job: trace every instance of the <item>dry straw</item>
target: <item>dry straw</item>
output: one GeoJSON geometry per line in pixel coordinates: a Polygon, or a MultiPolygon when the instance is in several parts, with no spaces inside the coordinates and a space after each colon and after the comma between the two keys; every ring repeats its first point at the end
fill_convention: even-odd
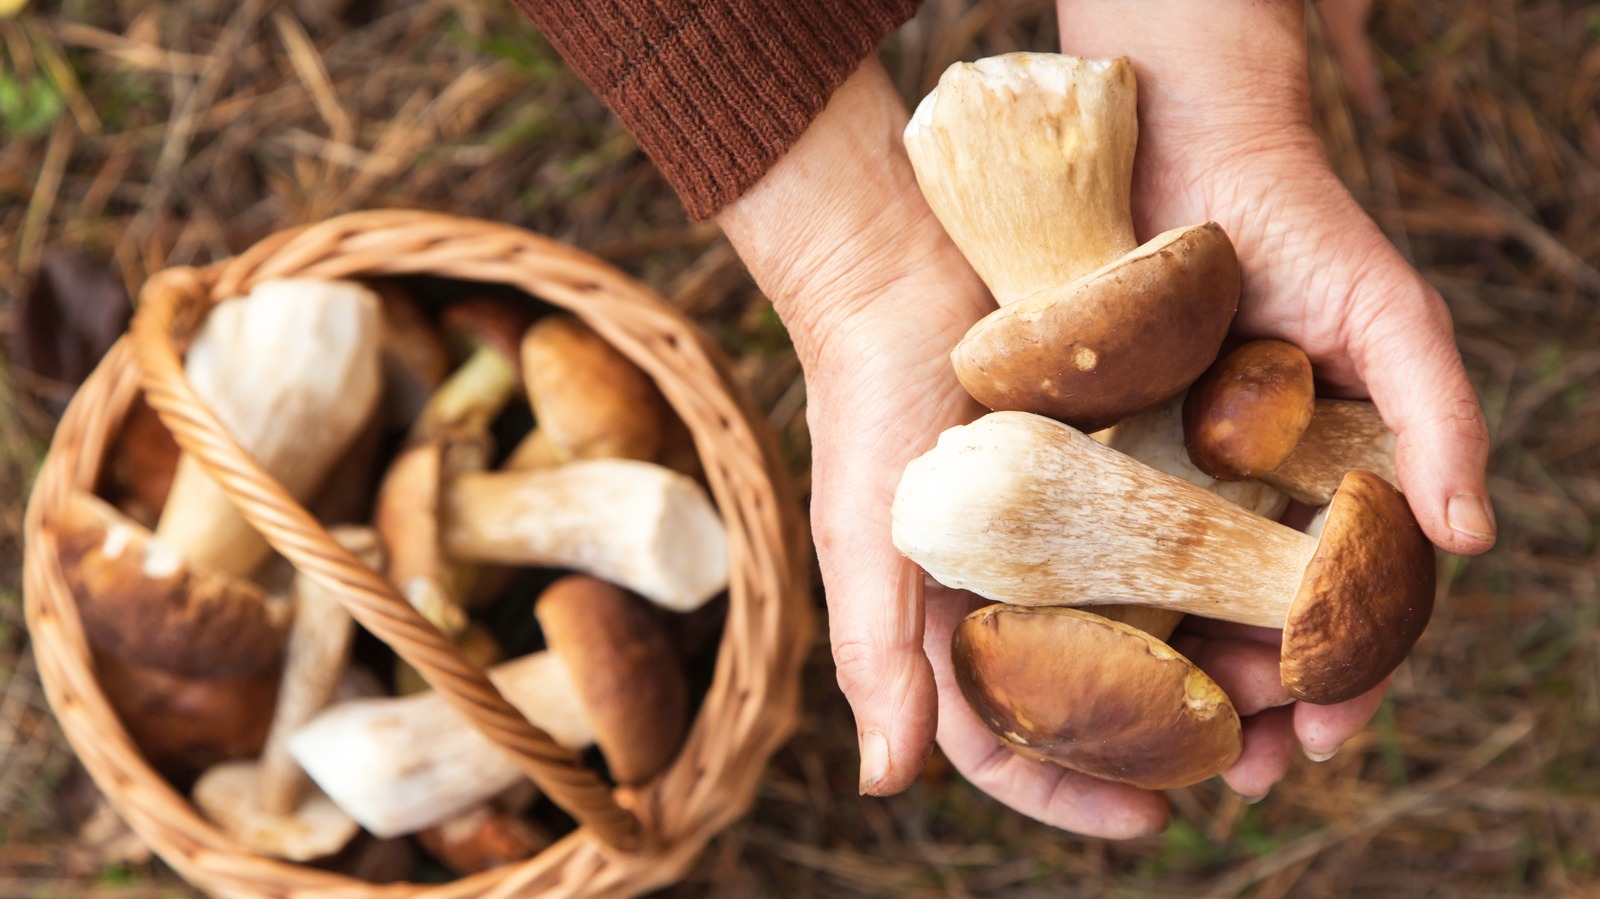
{"type": "Polygon", "coordinates": [[[152,848],[194,884],[220,897],[397,897],[628,896],[665,885],[681,877],[708,839],[749,807],[763,766],[797,723],[799,671],[811,629],[805,535],[771,436],[733,386],[721,356],[686,318],[646,288],[584,253],[517,228],[432,213],[387,211],[352,214],[274,235],[238,257],[204,268],[161,271],[144,286],[135,325],[82,387],[62,420],[36,486],[26,518],[25,595],[27,617],[46,693],[71,745],[118,812],[152,848]],[[691,431],[730,538],[730,605],[713,683],[679,757],[660,779],[635,791],[613,790],[529,722],[383,579],[348,554],[244,453],[197,398],[183,377],[179,353],[211,307],[265,279],[294,276],[337,278],[421,274],[505,284],[575,313],[651,376],[691,431]],[[52,522],[71,490],[92,488],[121,422],[141,388],[186,451],[198,457],[256,528],[297,568],[337,592],[357,620],[425,675],[440,693],[580,824],[580,829],[526,863],[440,885],[376,885],[251,854],[207,821],[142,759],[95,681],[91,652],[58,561],[52,522]]]}

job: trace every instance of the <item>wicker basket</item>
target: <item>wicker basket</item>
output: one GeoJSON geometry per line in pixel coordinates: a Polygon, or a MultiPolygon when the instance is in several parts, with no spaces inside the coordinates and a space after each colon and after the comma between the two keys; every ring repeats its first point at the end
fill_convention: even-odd
{"type": "Polygon", "coordinates": [[[25,608],[46,693],[71,745],[118,812],[153,849],[192,883],[214,895],[246,897],[392,897],[627,896],[680,879],[710,837],[749,808],[762,768],[798,720],[798,675],[810,632],[805,535],[770,434],[732,386],[722,357],[687,319],[643,286],[580,251],[512,227],[431,213],[386,211],[353,214],[274,235],[236,258],[201,269],[167,269],[147,282],[131,333],[114,347],[66,411],[33,493],[26,522],[25,608]],[[243,452],[196,397],[182,375],[179,352],[212,305],[265,279],[295,276],[336,278],[422,274],[507,284],[574,313],[650,375],[691,431],[729,535],[730,605],[712,686],[672,768],[638,791],[613,790],[523,717],[380,577],[351,557],[243,452]],[[441,885],[377,885],[252,854],[206,820],[143,760],[95,681],[90,649],[59,563],[52,521],[71,490],[92,488],[121,422],[141,389],[186,451],[198,457],[255,527],[302,572],[337,590],[358,622],[391,646],[580,824],[579,829],[530,861],[441,885]]]}

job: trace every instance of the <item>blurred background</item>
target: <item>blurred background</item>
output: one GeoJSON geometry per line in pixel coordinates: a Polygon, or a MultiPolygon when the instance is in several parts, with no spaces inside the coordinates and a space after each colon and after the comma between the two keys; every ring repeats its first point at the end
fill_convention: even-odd
{"type": "MultiPolygon", "coordinates": [[[[855,733],[820,635],[807,671],[806,716],[797,737],[774,760],[753,812],[715,841],[673,896],[1600,896],[1600,562],[1600,79],[1600,5],[1549,0],[1385,0],[1370,14],[1311,21],[1316,116],[1336,169],[1386,232],[1448,300],[1493,433],[1490,481],[1502,535],[1490,555],[1445,563],[1449,593],[1372,725],[1328,763],[1301,762],[1262,804],[1247,807],[1214,783],[1173,793],[1174,825],[1161,837],[1122,844],[1080,838],[1032,824],[969,787],[936,754],[917,787],[888,801],[857,798],[855,733]]],[[[592,251],[648,283],[702,324],[736,359],[736,375],[782,434],[789,463],[803,487],[809,468],[802,379],[784,330],[714,225],[694,225],[630,139],[514,8],[496,0],[333,2],[39,2],[0,22],[0,478],[0,898],[194,896],[107,814],[58,736],[40,690],[20,612],[20,539],[26,492],[57,415],[101,333],[122,327],[87,306],[72,313],[73,346],[46,346],[22,299],[48,288],[92,299],[135,293],[149,271],[228,257],[277,229],[360,208],[419,206],[518,224],[592,251]]],[[[1055,45],[1052,3],[1035,0],[931,0],[882,51],[907,98],[919,98],[952,60],[1055,45]]]]}

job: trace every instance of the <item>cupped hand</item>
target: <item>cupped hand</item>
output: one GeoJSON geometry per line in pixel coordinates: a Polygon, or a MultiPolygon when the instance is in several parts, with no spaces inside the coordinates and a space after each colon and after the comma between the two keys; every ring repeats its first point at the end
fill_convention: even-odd
{"type": "MultiPolygon", "coordinates": [[[[861,748],[861,791],[883,796],[906,788],[919,772],[935,736],[952,762],[968,779],[1006,804],[1043,822],[1085,834],[1121,838],[1158,832],[1169,818],[1163,796],[1016,757],[977,720],[954,685],[949,658],[950,633],[962,616],[983,603],[974,596],[933,585],[892,546],[890,512],[895,489],[906,463],[932,446],[939,433],[982,413],[955,380],[948,351],[994,302],[923,202],[900,141],[908,112],[880,67],[870,61],[839,90],[799,143],[746,195],[719,215],[719,221],[789,328],[806,373],[813,450],[812,519],[829,607],[830,635],[840,685],[855,713],[861,748]]],[[[1260,635],[1225,630],[1185,638],[1247,717],[1244,753],[1227,778],[1245,796],[1260,796],[1284,773],[1293,735],[1274,650],[1260,635]]]]}
{"type": "MultiPolygon", "coordinates": [[[[1489,435],[1456,347],[1450,317],[1442,299],[1402,257],[1339,181],[1311,124],[1304,5],[1290,0],[1221,0],[1200,4],[1178,0],[1059,0],[1062,52],[1084,56],[1129,56],[1139,81],[1140,135],[1135,168],[1134,213],[1141,238],[1181,225],[1214,219],[1229,233],[1240,256],[1244,287],[1234,331],[1243,337],[1281,337],[1307,350],[1323,391],[1349,397],[1369,396],[1397,437],[1396,460],[1401,487],[1429,539],[1447,552],[1476,555],[1492,546],[1496,529],[1484,482],[1489,435]],[[1147,27],[1153,14],[1162,27],[1147,27]]],[[[1366,724],[1381,700],[1383,688],[1336,706],[1294,705],[1292,729],[1309,756],[1328,756],[1366,724]]],[[[1228,780],[1244,793],[1263,780],[1262,772],[1288,765],[1281,746],[1229,771],[1228,780]]],[[[1206,639],[1276,644],[1277,634],[1195,621],[1190,633],[1206,639]]]]}

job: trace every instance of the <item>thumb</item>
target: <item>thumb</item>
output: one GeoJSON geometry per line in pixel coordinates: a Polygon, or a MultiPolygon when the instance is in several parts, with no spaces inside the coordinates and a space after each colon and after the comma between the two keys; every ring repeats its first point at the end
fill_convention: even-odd
{"type": "Polygon", "coordinates": [[[1394,284],[1387,294],[1354,297],[1352,308],[1364,325],[1352,330],[1351,354],[1376,406],[1397,437],[1395,455],[1400,485],[1426,535],[1443,550],[1464,556],[1482,553],[1495,543],[1496,525],[1486,486],[1486,465],[1490,445],[1486,423],[1476,395],[1467,378],[1455,341],[1449,312],[1440,296],[1391,249],[1381,264],[1388,272],[1370,272],[1365,284],[1394,284]]]}
{"type": "Polygon", "coordinates": [[[933,744],[937,715],[933,674],[923,650],[923,574],[894,548],[891,537],[891,505],[901,463],[891,465],[870,447],[838,447],[817,456],[814,474],[813,525],[828,603],[830,635],[838,682],[855,715],[861,754],[860,789],[863,794],[888,795],[904,790],[916,778],[933,744]]]}

